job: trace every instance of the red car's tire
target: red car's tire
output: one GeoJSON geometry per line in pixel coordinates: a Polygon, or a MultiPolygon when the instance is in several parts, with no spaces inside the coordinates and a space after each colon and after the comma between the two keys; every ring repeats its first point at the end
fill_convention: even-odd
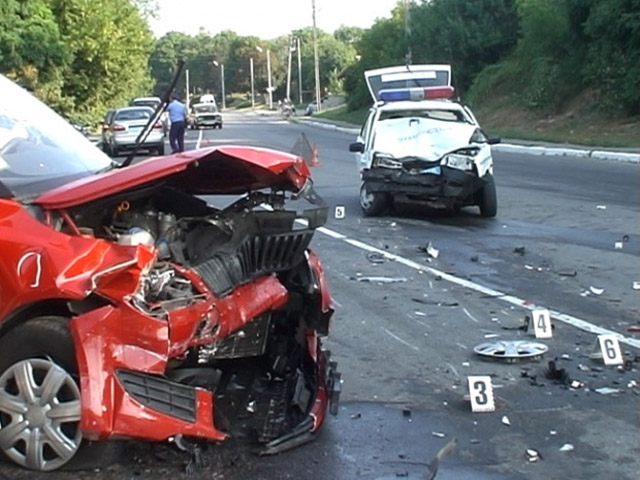
{"type": "Polygon", "coordinates": [[[114,462],[113,454],[108,451],[118,449],[120,445],[83,441],[80,426],[81,405],[74,346],[68,327],[68,318],[53,316],[43,316],[28,321],[15,327],[0,338],[0,397],[0,437],[4,446],[1,450],[11,461],[25,468],[40,471],[49,471],[61,468],[94,468],[114,462]]]}

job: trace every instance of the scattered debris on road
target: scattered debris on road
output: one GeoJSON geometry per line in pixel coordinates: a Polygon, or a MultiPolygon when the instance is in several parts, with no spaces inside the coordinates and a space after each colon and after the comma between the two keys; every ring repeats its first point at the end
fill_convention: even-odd
{"type": "Polygon", "coordinates": [[[403,283],[407,282],[407,278],[403,277],[396,277],[374,276],[362,276],[354,278],[359,282],[364,282],[385,284],[388,283],[403,283]]]}
{"type": "Polygon", "coordinates": [[[565,368],[557,368],[556,363],[554,360],[548,362],[548,368],[545,374],[546,378],[560,384],[570,384],[571,380],[565,368]]]}
{"type": "Polygon", "coordinates": [[[418,249],[420,251],[426,253],[431,257],[435,259],[437,259],[439,255],[439,250],[434,247],[433,246],[431,242],[429,242],[424,246],[419,246],[418,249]]]}
{"type": "Polygon", "coordinates": [[[605,290],[602,288],[591,286],[589,290],[594,294],[597,295],[601,295],[603,294],[605,290]]]}
{"type": "Polygon", "coordinates": [[[576,277],[577,275],[577,271],[573,270],[567,270],[565,271],[559,271],[556,273],[560,276],[565,277],[576,277]]]}
{"type": "Polygon", "coordinates": [[[367,260],[374,264],[382,264],[386,262],[386,258],[381,253],[375,252],[368,252],[366,255],[367,260]]]}
{"type": "Polygon", "coordinates": [[[513,253],[521,254],[519,255],[524,256],[526,251],[525,248],[525,246],[518,246],[520,247],[515,247],[513,251],[515,252],[513,253]]]}
{"type": "Polygon", "coordinates": [[[608,395],[616,393],[620,393],[620,389],[616,388],[607,387],[604,387],[593,390],[596,392],[602,395],[608,395]]]}
{"type": "Polygon", "coordinates": [[[501,420],[502,423],[507,426],[511,426],[511,423],[509,419],[506,415],[504,415],[501,420]]]}
{"type": "Polygon", "coordinates": [[[427,300],[419,298],[412,298],[412,301],[422,304],[446,307],[455,307],[459,306],[459,302],[449,302],[433,300],[427,300]]]}
{"type": "Polygon", "coordinates": [[[538,450],[527,448],[526,452],[529,462],[535,462],[539,460],[542,460],[542,457],[538,450]]]}
{"type": "Polygon", "coordinates": [[[568,443],[567,443],[560,447],[559,451],[564,452],[569,452],[574,450],[574,446],[572,444],[568,443]]]}
{"type": "Polygon", "coordinates": [[[423,480],[432,480],[435,478],[439,468],[439,465],[443,458],[449,454],[454,450],[457,445],[457,439],[453,438],[438,452],[434,458],[429,464],[426,471],[423,475],[423,480]]]}

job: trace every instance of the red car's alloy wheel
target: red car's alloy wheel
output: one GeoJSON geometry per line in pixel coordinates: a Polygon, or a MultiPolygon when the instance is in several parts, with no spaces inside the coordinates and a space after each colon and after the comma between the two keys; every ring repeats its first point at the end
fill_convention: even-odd
{"type": "Polygon", "coordinates": [[[79,425],[81,413],[80,394],[78,387],[69,373],[49,359],[33,358],[14,363],[0,377],[0,447],[9,458],[19,465],[34,470],[47,471],[56,469],[68,462],[76,453],[81,445],[82,435],[79,425]]]}

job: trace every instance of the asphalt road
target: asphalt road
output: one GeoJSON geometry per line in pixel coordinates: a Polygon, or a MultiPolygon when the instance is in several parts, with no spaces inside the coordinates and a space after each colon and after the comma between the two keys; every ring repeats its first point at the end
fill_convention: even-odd
{"type": "MultiPolygon", "coordinates": [[[[280,120],[277,116],[226,113],[224,129],[187,133],[188,148],[228,143],[256,145],[290,151],[302,133],[319,148],[320,165],[313,169],[316,188],[331,207],[345,207],[344,219],[330,218],[326,228],[316,234],[312,246],[324,263],[337,308],[327,345],[339,363],[344,379],[341,414],[329,419],[316,442],[272,458],[261,458],[233,445],[211,447],[206,454],[210,466],[191,478],[183,473],[183,457],[163,447],[131,443],[121,462],[96,472],[56,473],[39,478],[171,478],[278,479],[361,479],[426,478],[427,463],[451,438],[457,438],[457,447],[441,464],[437,479],[635,479],[640,469],[640,431],[638,373],[640,349],[630,345],[640,340],[626,329],[640,323],[640,291],[632,289],[633,281],[640,281],[640,166],[585,158],[494,154],[499,206],[496,219],[482,219],[474,207],[452,216],[408,206],[379,218],[362,218],[357,200],[358,176],[353,155],[347,151],[353,135],[280,120]],[[482,342],[513,339],[536,340],[519,329],[533,304],[553,310],[553,338],[539,341],[549,348],[539,361],[513,363],[483,360],[472,349],[482,342]],[[629,371],[590,358],[596,339],[594,327],[622,334],[622,352],[629,371]],[[494,391],[496,412],[472,414],[468,396],[468,375],[490,375],[494,391]],[[549,360],[567,373],[563,381],[547,378],[549,360]],[[398,279],[397,284],[359,281],[368,275],[398,279]],[[440,252],[436,259],[423,251],[428,242],[440,252]],[[594,392],[603,386],[617,390],[607,395],[594,392]],[[539,451],[537,461],[531,461],[526,449],[539,451]],[[374,248],[382,254],[371,260],[374,248]],[[560,451],[567,443],[571,451],[560,451]]],[[[8,467],[0,470],[11,478],[37,478],[31,474],[8,467]]]]}

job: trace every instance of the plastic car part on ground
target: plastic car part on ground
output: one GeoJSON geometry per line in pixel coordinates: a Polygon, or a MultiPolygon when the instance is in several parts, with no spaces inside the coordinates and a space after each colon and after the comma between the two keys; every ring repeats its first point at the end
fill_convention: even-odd
{"type": "Polygon", "coordinates": [[[529,359],[538,358],[548,351],[548,347],[542,343],[523,340],[503,341],[489,342],[482,343],[474,347],[474,352],[481,356],[496,359],[502,359],[508,361],[515,361],[525,359],[529,359]]]}

